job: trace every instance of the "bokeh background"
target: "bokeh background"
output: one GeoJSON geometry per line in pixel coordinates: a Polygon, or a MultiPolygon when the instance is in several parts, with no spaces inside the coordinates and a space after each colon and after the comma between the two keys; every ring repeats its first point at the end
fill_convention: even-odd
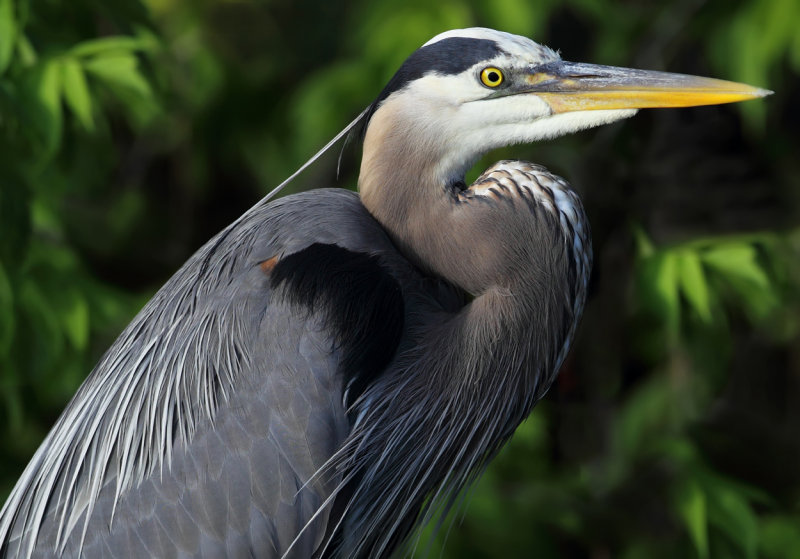
{"type": "MultiPolygon", "coordinates": [[[[642,112],[633,120],[549,142],[492,153],[478,168],[504,156],[531,159],[566,177],[583,194],[593,229],[596,260],[587,310],[573,351],[554,387],[430,544],[428,528],[417,541],[417,554],[435,557],[800,558],[800,119],[800,1],[665,0],[658,2],[594,0],[377,0],[337,3],[326,0],[69,0],[0,0],[0,500],[4,498],[43,437],[100,355],[140,307],[195,249],[286,177],[365,107],[411,51],[442,30],[479,24],[526,35],[560,50],[564,59],[717,76],[774,89],[771,98],[732,106],[642,112]]],[[[344,149],[341,173],[335,172],[338,149],[308,170],[292,187],[354,185],[360,149],[356,138],[344,149]]]]}

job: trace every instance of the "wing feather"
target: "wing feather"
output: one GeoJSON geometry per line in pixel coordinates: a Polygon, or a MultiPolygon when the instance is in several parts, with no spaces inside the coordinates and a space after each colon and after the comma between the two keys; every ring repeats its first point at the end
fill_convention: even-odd
{"type": "Polygon", "coordinates": [[[282,556],[294,542],[288,556],[309,557],[321,544],[326,532],[331,494],[341,480],[335,475],[315,476],[348,435],[350,425],[343,403],[344,381],[338,370],[345,349],[331,332],[324,306],[301,311],[296,300],[279,297],[260,263],[275,256],[285,257],[320,242],[369,253],[394,250],[352,192],[323,190],[258,205],[198,251],[151,300],[112,346],[72,400],[22,476],[0,514],[0,554],[28,557],[51,556],[55,550],[65,555],[170,556],[181,555],[282,556]]]}

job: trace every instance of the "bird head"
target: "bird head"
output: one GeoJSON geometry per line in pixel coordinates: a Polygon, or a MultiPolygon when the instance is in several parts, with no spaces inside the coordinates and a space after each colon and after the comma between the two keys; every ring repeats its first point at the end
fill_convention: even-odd
{"type": "Polygon", "coordinates": [[[365,150],[379,143],[388,143],[400,158],[414,150],[426,155],[414,161],[421,173],[430,173],[436,182],[448,183],[462,180],[465,172],[480,155],[498,147],[550,138],[630,117],[640,108],[673,107],[726,103],[768,95],[769,91],[734,82],[670,73],[638,70],[565,61],[554,51],[527,38],[489,29],[472,28],[445,32],[433,38],[409,57],[380,94],[370,110],[365,141],[365,150]]]}
{"type": "MultiPolygon", "coordinates": [[[[764,96],[771,92],[739,83],[693,76],[563,61],[556,52],[529,39],[489,29],[473,28],[445,32],[431,39],[406,60],[367,111],[359,187],[363,204],[385,229],[407,257],[424,270],[435,273],[474,294],[509,280],[500,264],[515,260],[501,251],[511,251],[526,239],[532,247],[543,245],[524,204],[498,213],[493,204],[459,204],[460,199],[477,196],[485,201],[493,189],[464,185],[464,175],[477,159],[489,150],[513,144],[533,142],[631,117],[639,108],[672,107],[725,103],[764,96]],[[519,218],[516,228],[509,227],[512,217],[519,218]]],[[[524,186],[534,199],[548,189],[540,189],[538,183],[560,181],[543,169],[524,186]]],[[[572,216],[570,207],[552,209],[572,216]]],[[[499,196],[507,201],[515,199],[513,194],[499,196]]]]}

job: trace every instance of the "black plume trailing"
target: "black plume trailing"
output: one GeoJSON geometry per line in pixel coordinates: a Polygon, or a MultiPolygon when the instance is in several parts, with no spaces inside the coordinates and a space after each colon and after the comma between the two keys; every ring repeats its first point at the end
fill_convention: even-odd
{"type": "Polygon", "coordinates": [[[490,59],[505,53],[496,41],[485,39],[458,37],[450,37],[422,47],[411,54],[390,80],[368,109],[366,117],[362,123],[362,134],[366,132],[368,124],[373,114],[385,99],[395,92],[401,90],[407,85],[429,73],[444,75],[455,75],[463,72],[479,62],[490,59]]]}
{"type": "Polygon", "coordinates": [[[287,256],[279,261],[271,273],[272,289],[285,286],[285,293],[294,304],[302,305],[311,312],[322,311],[327,320],[327,327],[336,334],[338,348],[344,351],[339,369],[344,376],[345,405],[349,406],[363,392],[365,388],[387,365],[393,356],[403,331],[403,301],[399,283],[379,264],[379,257],[351,251],[335,245],[316,243],[305,249],[287,256]]]}

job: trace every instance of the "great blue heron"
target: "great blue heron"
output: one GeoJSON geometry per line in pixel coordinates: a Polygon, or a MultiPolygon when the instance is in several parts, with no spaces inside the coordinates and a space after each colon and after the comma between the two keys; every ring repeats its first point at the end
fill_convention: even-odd
{"type": "Polygon", "coordinates": [[[256,205],[200,249],[150,301],[102,358],[36,453],[0,513],[0,549],[5,556],[152,556],[385,557],[402,545],[416,526],[446,509],[495,454],[551,384],[569,348],[584,302],[591,261],[590,231],[579,199],[566,182],[538,165],[514,161],[497,162],[472,185],[464,184],[465,171],[486,151],[502,146],[552,137],[630,117],[640,108],[724,103],[762,96],[769,92],[741,84],[688,76],[564,62],[555,52],[528,39],[486,28],[443,32],[412,54],[360,119],[365,129],[358,195],[344,190],[318,190],[256,205]]]}

